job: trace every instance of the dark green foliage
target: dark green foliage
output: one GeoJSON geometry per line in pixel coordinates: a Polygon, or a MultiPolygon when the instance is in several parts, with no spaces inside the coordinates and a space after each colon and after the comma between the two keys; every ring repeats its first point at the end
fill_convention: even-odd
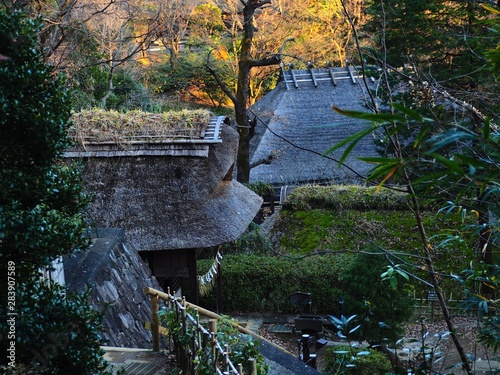
{"type": "Polygon", "coordinates": [[[70,293],[66,296],[66,290],[56,284],[50,285],[35,279],[31,279],[19,286],[17,297],[18,305],[16,310],[23,320],[18,323],[16,334],[18,338],[16,349],[16,359],[18,363],[25,364],[26,368],[35,370],[37,374],[57,374],[61,375],[86,374],[105,373],[107,364],[102,357],[104,351],[99,347],[105,343],[98,333],[102,330],[101,324],[103,313],[95,311],[87,304],[88,292],[83,294],[70,293]]]}
{"type": "Polygon", "coordinates": [[[37,31],[40,26],[38,22],[24,18],[18,11],[9,16],[2,10],[0,26],[1,53],[9,59],[0,62],[0,152],[2,156],[0,162],[0,238],[2,249],[0,253],[0,263],[6,265],[8,260],[16,262],[16,269],[20,276],[35,272],[39,267],[47,266],[53,259],[87,245],[82,235],[86,226],[80,213],[88,201],[82,192],[79,173],[73,168],[57,164],[58,160],[69,143],[67,132],[71,106],[69,93],[63,89],[62,77],[54,78],[52,69],[40,61],[41,55],[37,43],[37,31]]]}
{"type": "MultiPolygon", "coordinates": [[[[251,335],[240,333],[235,326],[235,321],[224,316],[217,323],[217,332],[215,338],[222,349],[227,345],[230,349],[229,357],[233,364],[248,365],[250,359],[256,360],[257,373],[260,375],[266,375],[269,370],[269,366],[263,356],[259,351],[260,341],[255,340],[251,335]]],[[[175,308],[168,310],[164,310],[159,312],[160,323],[165,325],[174,344],[178,362],[184,369],[184,371],[191,371],[186,357],[182,355],[185,347],[192,348],[192,343],[197,340],[200,333],[194,324],[187,323],[185,328],[181,315],[175,308]]],[[[225,357],[221,355],[214,357],[211,346],[209,345],[197,349],[196,358],[193,362],[195,375],[210,375],[214,373],[214,368],[216,365],[221,368],[225,367],[225,357]]],[[[196,317],[196,313],[192,310],[188,310],[187,314],[194,318],[196,317]]],[[[201,340],[205,343],[205,338],[201,340]]]]}
{"type": "Polygon", "coordinates": [[[400,337],[402,331],[401,324],[411,317],[413,306],[413,300],[409,295],[409,290],[405,279],[400,277],[397,285],[390,285],[389,281],[382,279],[381,274],[385,271],[389,260],[381,255],[358,254],[345,271],[344,280],[342,314],[348,316],[356,315],[356,323],[361,325],[360,329],[356,331],[356,337],[371,342],[388,342],[393,345],[400,337]]]}
{"type": "MultiPolygon", "coordinates": [[[[9,303],[0,305],[0,315],[6,322],[7,316],[15,318],[15,331],[9,330],[13,325],[0,324],[0,349],[4,354],[12,345],[16,348],[15,364],[19,370],[38,364],[37,374],[92,374],[106,367],[99,345],[103,344],[99,337],[101,313],[93,312],[87,301],[88,295],[70,294],[64,299],[62,287],[48,285],[39,275],[40,268],[50,268],[52,260],[83,248],[88,244],[83,234],[86,227],[82,214],[88,198],[82,193],[82,185],[78,170],[61,162],[62,153],[69,144],[67,133],[71,108],[70,95],[63,87],[64,79],[56,75],[50,67],[41,62],[42,55],[36,40],[41,22],[26,18],[22,12],[6,10],[0,7],[0,68],[0,272],[3,276],[0,287],[0,299],[9,303]]],[[[2,356],[1,366],[7,362],[6,356],[2,356]]]]}
{"type": "Polygon", "coordinates": [[[15,12],[8,18],[5,11],[0,10],[1,14],[0,31],[0,53],[8,58],[0,62],[0,129],[2,133],[0,148],[1,157],[0,164],[1,169],[14,167],[21,172],[37,167],[41,168],[50,166],[55,158],[59,157],[68,144],[68,140],[66,136],[67,120],[70,114],[70,98],[66,90],[61,90],[62,78],[53,79],[52,69],[41,61],[41,55],[37,45],[37,29],[41,27],[41,23],[36,20],[25,19],[22,14],[15,12]]]}
{"type": "Polygon", "coordinates": [[[392,369],[391,362],[382,353],[372,349],[358,348],[347,346],[338,346],[334,347],[329,347],[324,349],[325,370],[322,372],[326,375],[371,375],[392,373],[392,369]]]}
{"type": "MultiPolygon", "coordinates": [[[[189,101],[193,101],[192,94],[198,97],[198,101],[210,102],[215,110],[219,110],[223,105],[227,103],[227,97],[214,78],[207,70],[206,65],[206,58],[205,54],[183,54],[177,59],[167,64],[163,64],[153,67],[147,71],[147,87],[156,94],[174,95],[182,97],[187,93],[189,96],[189,101]]],[[[219,61],[216,62],[220,70],[220,75],[229,85],[234,84],[234,73],[229,70],[226,66],[219,61]]]]}
{"type": "MultiPolygon", "coordinates": [[[[130,71],[118,68],[114,70],[112,79],[113,83],[113,89],[105,104],[104,109],[113,109],[119,111],[123,111],[137,109],[148,110],[151,104],[150,95],[147,91],[136,79],[130,71]]],[[[81,70],[73,76],[71,84],[78,88],[73,99],[75,110],[87,109],[95,107],[103,107],[102,100],[109,91],[109,82],[110,74],[108,70],[100,66],[92,66],[81,70]]]]}
{"type": "MultiPolygon", "coordinates": [[[[484,79],[487,75],[486,71],[480,68],[485,64],[482,60],[477,58],[481,51],[492,45],[491,39],[485,37],[487,31],[480,21],[486,17],[487,12],[476,2],[457,2],[447,3],[440,1],[396,0],[398,1],[371,1],[367,11],[373,16],[365,27],[368,33],[375,36],[380,43],[385,42],[387,49],[387,61],[393,66],[401,67],[407,64],[411,64],[419,70],[425,70],[435,79],[454,78],[446,84],[457,85],[475,85],[470,78],[461,77],[461,75],[473,76],[477,79],[484,79]],[[384,26],[384,28],[383,41],[381,31],[384,26]]],[[[376,56],[381,52],[382,48],[377,48],[372,51],[376,56]]]]}
{"type": "Polygon", "coordinates": [[[239,253],[256,254],[269,254],[272,250],[271,243],[266,235],[262,231],[258,224],[251,223],[245,232],[238,237],[236,241],[222,245],[222,249],[225,254],[235,254],[239,253]]]}
{"type": "MultiPolygon", "coordinates": [[[[341,255],[319,256],[311,256],[300,259],[285,257],[246,255],[229,256],[225,255],[222,261],[222,275],[224,295],[223,305],[226,311],[251,312],[255,311],[285,313],[293,313],[300,312],[299,308],[291,304],[289,298],[290,294],[299,291],[311,293],[313,311],[318,312],[338,313],[338,300],[341,294],[343,271],[348,261],[347,257],[341,255]]],[[[198,274],[205,274],[212,264],[212,260],[199,260],[198,274]]],[[[205,297],[201,298],[201,304],[211,309],[215,303],[215,298],[212,293],[205,297]]]]}

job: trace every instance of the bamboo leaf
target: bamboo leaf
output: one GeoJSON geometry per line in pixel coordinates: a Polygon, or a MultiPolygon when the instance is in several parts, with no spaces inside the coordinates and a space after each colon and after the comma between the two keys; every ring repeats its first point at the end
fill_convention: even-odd
{"type": "Polygon", "coordinates": [[[369,128],[365,129],[354,134],[340,142],[335,145],[323,153],[323,155],[327,155],[340,148],[346,145],[348,145],[344,152],[339,160],[339,165],[343,164],[343,163],[357,143],[363,139],[364,137],[372,132],[373,128],[369,127],[369,128]]]}
{"type": "Polygon", "coordinates": [[[406,117],[399,115],[392,114],[386,113],[374,113],[354,111],[344,110],[334,106],[331,108],[336,112],[342,115],[349,117],[366,120],[374,123],[381,124],[386,124],[390,123],[401,122],[406,123],[407,121],[406,117]]]}
{"type": "Polygon", "coordinates": [[[422,141],[427,133],[429,129],[428,127],[424,127],[419,133],[416,137],[414,143],[413,142],[413,147],[416,148],[422,141]]]}
{"type": "Polygon", "coordinates": [[[391,158],[385,157],[360,157],[359,160],[369,163],[376,164],[392,164],[392,165],[400,162],[400,159],[391,158]]]}
{"type": "Polygon", "coordinates": [[[490,121],[488,120],[486,120],[483,127],[483,135],[484,139],[488,139],[490,136],[490,121]]]}
{"type": "Polygon", "coordinates": [[[451,130],[446,132],[445,132],[438,135],[430,138],[429,142],[432,146],[428,153],[432,154],[445,147],[458,142],[470,141],[478,137],[473,133],[465,131],[451,130]]]}
{"type": "Polygon", "coordinates": [[[465,175],[464,171],[461,169],[460,165],[457,161],[441,155],[439,154],[432,154],[432,157],[438,162],[448,169],[457,173],[460,175],[465,175]]]}
{"type": "Polygon", "coordinates": [[[416,121],[421,122],[429,121],[431,119],[426,119],[417,112],[401,104],[392,102],[391,105],[394,108],[408,116],[408,118],[409,118],[416,121]]]}
{"type": "MultiPolygon", "coordinates": [[[[398,168],[402,165],[401,161],[397,159],[393,159],[393,161],[386,164],[382,164],[376,167],[371,171],[369,176],[367,178],[368,181],[373,181],[382,178],[386,177],[389,174],[393,175],[396,167],[398,168]]],[[[384,181],[386,180],[385,178],[384,181]]]]}
{"type": "Polygon", "coordinates": [[[390,179],[399,168],[401,166],[398,164],[399,165],[395,165],[384,178],[377,187],[376,191],[379,192],[381,188],[382,188],[386,181],[390,179]]]}

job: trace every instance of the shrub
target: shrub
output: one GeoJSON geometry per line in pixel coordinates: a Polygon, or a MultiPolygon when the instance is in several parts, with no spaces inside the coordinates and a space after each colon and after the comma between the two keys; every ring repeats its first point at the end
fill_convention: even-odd
{"type": "Polygon", "coordinates": [[[18,321],[16,333],[18,340],[16,347],[16,360],[19,373],[25,368],[26,373],[47,374],[71,375],[76,374],[108,374],[112,373],[103,357],[104,351],[100,347],[106,343],[99,333],[102,329],[102,320],[103,312],[94,311],[87,301],[90,293],[67,293],[64,288],[55,283],[51,284],[38,278],[29,280],[21,282],[17,286],[18,313],[23,319],[18,321]]]}
{"type": "MultiPolygon", "coordinates": [[[[301,258],[247,255],[225,255],[222,261],[223,306],[226,311],[252,312],[256,311],[282,313],[296,313],[301,310],[290,303],[289,295],[297,291],[307,292],[311,293],[313,311],[318,312],[338,312],[338,303],[341,293],[342,271],[348,262],[348,256],[340,255],[312,256],[301,258]]],[[[206,274],[214,260],[199,260],[198,265],[198,274],[206,274]]],[[[213,309],[215,302],[214,292],[200,299],[200,304],[213,309]]]]}
{"type": "Polygon", "coordinates": [[[386,269],[388,261],[386,257],[382,255],[359,254],[355,257],[350,265],[346,270],[344,277],[343,300],[343,309],[342,314],[350,316],[357,315],[357,320],[361,327],[357,332],[359,338],[373,342],[389,341],[393,343],[398,340],[402,331],[401,324],[411,317],[413,309],[413,300],[409,297],[408,285],[401,280],[394,289],[388,281],[382,280],[381,275],[386,269]]]}
{"type": "Polygon", "coordinates": [[[3,354],[0,365],[7,364],[8,370],[15,373],[58,374],[86,374],[103,373],[106,364],[102,357],[101,343],[99,335],[101,314],[92,310],[87,301],[87,295],[65,294],[62,287],[47,284],[38,273],[40,268],[50,269],[52,260],[86,247],[89,241],[83,236],[86,226],[83,215],[88,199],[83,192],[80,173],[76,168],[63,165],[61,156],[70,143],[67,133],[71,108],[70,94],[64,87],[64,79],[45,63],[38,39],[42,26],[39,19],[31,19],[23,12],[0,6],[0,54],[4,57],[0,64],[0,143],[0,273],[5,276],[0,283],[0,300],[10,302],[0,304],[0,316],[9,317],[11,324],[0,324],[0,351],[14,354],[9,358],[3,354]]]}
{"type": "Polygon", "coordinates": [[[324,375],[371,375],[392,373],[391,361],[381,353],[372,349],[366,349],[347,346],[337,346],[324,349],[325,366],[324,375]]]}
{"type": "Polygon", "coordinates": [[[222,247],[223,252],[227,254],[238,254],[242,253],[253,254],[269,254],[272,249],[271,243],[267,236],[263,234],[261,229],[259,225],[251,223],[247,229],[243,234],[239,236],[237,240],[231,243],[224,244],[222,247]]]}

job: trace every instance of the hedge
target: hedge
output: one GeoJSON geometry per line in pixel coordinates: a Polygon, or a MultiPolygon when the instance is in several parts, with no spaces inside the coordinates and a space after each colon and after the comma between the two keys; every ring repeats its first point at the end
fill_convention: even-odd
{"type": "MultiPolygon", "coordinates": [[[[289,295],[298,291],[311,293],[313,313],[339,314],[339,298],[342,293],[342,285],[343,271],[349,262],[350,257],[343,254],[330,254],[328,255],[314,255],[301,258],[297,258],[282,256],[226,255],[222,260],[222,275],[223,303],[224,311],[233,312],[252,312],[297,313],[302,311],[300,306],[291,305],[289,295]]],[[[209,294],[200,298],[200,305],[207,308],[214,309],[215,305],[215,293],[213,289],[209,294]]],[[[205,274],[212,265],[213,260],[198,260],[198,275],[205,274]]]]}

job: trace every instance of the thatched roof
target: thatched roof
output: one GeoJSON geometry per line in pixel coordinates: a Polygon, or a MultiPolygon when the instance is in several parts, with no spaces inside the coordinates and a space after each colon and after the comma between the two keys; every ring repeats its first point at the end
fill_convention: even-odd
{"type": "Polygon", "coordinates": [[[183,139],[194,140],[204,138],[204,132],[212,115],[208,110],[187,110],[158,113],[151,113],[135,110],[123,113],[112,110],[93,109],[79,112],[72,115],[72,125],[69,130],[69,135],[80,145],[84,147],[89,144],[108,142],[121,145],[123,147],[138,142],[160,141],[174,139],[183,139]]]}
{"type": "MultiPolygon", "coordinates": [[[[346,117],[335,112],[331,106],[349,110],[367,111],[366,105],[368,98],[366,88],[358,74],[351,68],[326,68],[301,71],[286,71],[286,79],[251,108],[250,117],[258,116],[256,135],[251,142],[251,164],[268,158],[271,153],[276,159],[270,164],[263,164],[251,169],[250,181],[260,181],[278,185],[292,185],[304,183],[333,182],[337,184],[342,183],[358,183],[363,180],[347,168],[339,168],[336,162],[321,156],[328,148],[365,127],[359,120],[346,117]]],[[[374,145],[369,137],[356,146],[346,164],[364,176],[371,167],[355,158],[360,156],[375,155],[374,145]]],[[[329,156],[338,160],[341,154],[340,150],[329,156]]],[[[370,88],[375,88],[375,82],[368,80],[370,88]]]]}
{"type": "MultiPolygon", "coordinates": [[[[139,251],[163,250],[206,247],[217,245],[235,240],[247,227],[261,206],[261,198],[245,187],[232,179],[232,170],[236,156],[238,140],[237,132],[226,125],[220,125],[220,142],[203,144],[182,143],[184,148],[206,146],[206,156],[197,154],[183,153],[171,155],[167,153],[142,154],[140,149],[124,150],[124,154],[116,155],[110,150],[99,156],[91,149],[73,151],[66,156],[82,158],[85,166],[83,175],[85,190],[95,196],[89,208],[89,214],[96,226],[108,228],[121,228],[125,230],[128,244],[139,251]]],[[[157,144],[157,152],[162,151],[161,147],[167,148],[177,144],[173,141],[169,144],[157,144]]],[[[144,143],[142,149],[148,149],[144,143]]]]}
{"type": "Polygon", "coordinates": [[[134,111],[123,113],[96,109],[77,113],[72,116],[72,125],[68,132],[75,145],[67,151],[66,156],[71,157],[106,157],[129,156],[208,156],[208,145],[222,142],[220,135],[222,125],[230,121],[224,116],[213,116],[209,111],[201,110],[185,110],[178,112],[167,112],[159,114],[134,111]]]}

